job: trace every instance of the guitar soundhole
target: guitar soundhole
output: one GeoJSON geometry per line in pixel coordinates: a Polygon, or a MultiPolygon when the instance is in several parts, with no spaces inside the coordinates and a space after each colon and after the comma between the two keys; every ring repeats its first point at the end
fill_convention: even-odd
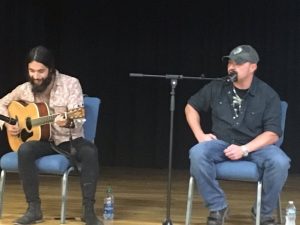
{"type": "Polygon", "coordinates": [[[26,126],[28,130],[31,130],[32,129],[32,125],[31,120],[28,116],[28,118],[26,118],[26,126]]]}
{"type": "MultiPolygon", "coordinates": [[[[29,138],[33,136],[33,132],[27,132],[26,129],[22,129],[20,135],[21,140],[24,142],[26,142],[29,138]]],[[[26,119],[26,128],[29,130],[33,129],[32,128],[31,120],[28,116],[26,119]]]]}

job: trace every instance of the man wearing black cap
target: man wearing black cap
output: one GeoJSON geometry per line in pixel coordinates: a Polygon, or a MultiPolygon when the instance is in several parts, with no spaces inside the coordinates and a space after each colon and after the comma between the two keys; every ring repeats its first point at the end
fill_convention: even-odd
{"type": "MultiPolygon", "coordinates": [[[[206,85],[189,99],[185,109],[186,119],[194,135],[199,143],[194,146],[190,149],[190,170],[192,175],[196,181],[198,189],[210,211],[207,221],[207,225],[223,225],[228,212],[228,205],[223,191],[216,180],[215,169],[216,163],[228,160],[248,160],[256,163],[259,169],[263,170],[263,175],[262,179],[263,183],[262,199],[261,220],[261,225],[276,225],[272,215],[277,203],[279,194],[287,178],[290,165],[290,160],[283,151],[274,144],[282,134],[280,122],[281,118],[280,103],[280,99],[277,93],[268,85],[259,79],[254,75],[257,68],[259,57],[255,49],[249,45],[242,45],[233,49],[228,56],[222,57],[228,59],[227,70],[228,74],[233,74],[237,78],[228,83],[221,81],[213,81],[206,85]],[[211,111],[212,117],[212,133],[204,133],[201,127],[201,119],[200,112],[211,111]]],[[[251,211],[255,216],[255,206],[251,211]]]]}

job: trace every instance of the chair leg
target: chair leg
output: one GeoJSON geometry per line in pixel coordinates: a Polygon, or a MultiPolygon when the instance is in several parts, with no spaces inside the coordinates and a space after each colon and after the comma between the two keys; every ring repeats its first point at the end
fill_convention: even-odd
{"type": "Polygon", "coordinates": [[[191,175],[189,182],[188,193],[187,201],[187,205],[186,216],[185,225],[190,225],[191,219],[192,210],[193,200],[194,183],[194,179],[191,175]]]}
{"type": "Polygon", "coordinates": [[[262,186],[262,182],[260,181],[258,181],[257,188],[257,195],[256,210],[256,225],[260,225],[261,209],[261,202],[262,186]]]}
{"type": "Polygon", "coordinates": [[[66,209],[67,199],[68,181],[68,176],[71,171],[75,169],[72,167],[70,167],[63,175],[62,179],[62,183],[61,202],[61,213],[60,222],[61,224],[65,224],[66,216],[66,209]]]}
{"type": "Polygon", "coordinates": [[[278,202],[277,211],[277,215],[278,223],[281,224],[283,223],[282,216],[281,200],[280,194],[279,193],[278,202]]]}
{"type": "MultiPolygon", "coordinates": [[[[262,184],[262,182],[260,181],[258,182],[257,191],[257,203],[256,220],[256,225],[260,225],[261,203],[262,184]]],[[[279,194],[277,206],[277,223],[279,224],[283,224],[282,216],[281,199],[280,194],[279,194]]]]}
{"type": "Polygon", "coordinates": [[[4,191],[6,176],[6,171],[4,170],[1,171],[0,180],[0,218],[2,218],[3,206],[3,199],[4,191]]]}

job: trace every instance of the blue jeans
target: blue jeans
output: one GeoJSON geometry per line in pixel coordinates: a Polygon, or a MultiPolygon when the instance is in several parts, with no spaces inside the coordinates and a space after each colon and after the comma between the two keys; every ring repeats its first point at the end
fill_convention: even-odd
{"type": "MultiPolygon", "coordinates": [[[[225,156],[223,152],[230,144],[220,140],[214,140],[203,142],[197,144],[190,149],[190,169],[191,175],[195,178],[198,191],[202,196],[207,207],[212,211],[220,210],[227,207],[227,203],[224,192],[220,187],[218,182],[216,179],[216,164],[230,159],[225,156]]],[[[247,157],[242,159],[254,162],[263,173],[262,176],[263,187],[262,194],[262,201],[261,216],[271,216],[273,211],[277,206],[278,197],[287,178],[290,165],[290,159],[281,149],[274,145],[269,145],[259,150],[251,153],[247,157]]]]}

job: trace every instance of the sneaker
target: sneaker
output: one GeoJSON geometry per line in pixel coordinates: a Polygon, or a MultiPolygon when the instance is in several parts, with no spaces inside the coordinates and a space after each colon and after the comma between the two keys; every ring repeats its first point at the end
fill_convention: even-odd
{"type": "Polygon", "coordinates": [[[207,219],[207,225],[224,225],[225,219],[228,219],[228,207],[227,207],[223,209],[218,211],[211,211],[207,219]]]}

